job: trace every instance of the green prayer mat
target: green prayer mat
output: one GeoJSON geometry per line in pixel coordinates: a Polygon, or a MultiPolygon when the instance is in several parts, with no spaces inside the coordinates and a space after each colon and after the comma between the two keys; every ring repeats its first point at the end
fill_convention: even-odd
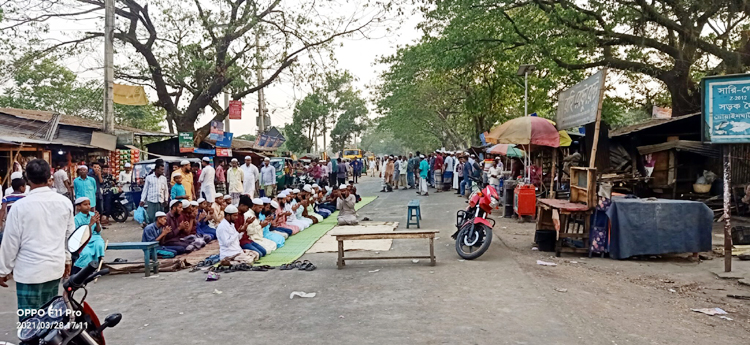
{"type": "MultiPolygon", "coordinates": [[[[253,265],[261,265],[278,266],[290,263],[298,259],[322,237],[337,225],[337,217],[340,212],[336,211],[323,221],[304,230],[295,235],[289,237],[282,248],[278,249],[257,261],[253,265]]],[[[355,209],[358,210],[375,200],[378,196],[363,197],[361,201],[355,205],[355,209]]]]}

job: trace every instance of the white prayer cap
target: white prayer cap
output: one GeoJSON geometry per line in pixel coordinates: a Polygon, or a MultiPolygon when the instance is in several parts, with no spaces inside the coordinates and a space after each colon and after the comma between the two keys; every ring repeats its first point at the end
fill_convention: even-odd
{"type": "Polygon", "coordinates": [[[245,158],[243,159],[247,160],[251,160],[251,157],[249,156],[245,156],[245,158]]]}
{"type": "MultiPolygon", "coordinates": [[[[85,165],[79,165],[78,167],[77,165],[77,170],[84,169],[88,170],[88,167],[85,165]]],[[[13,176],[12,174],[11,178],[13,176]]]]}
{"type": "Polygon", "coordinates": [[[475,154],[470,154],[470,158],[471,156],[472,158],[477,156],[473,155],[475,154]]]}
{"type": "Polygon", "coordinates": [[[286,198],[288,195],[288,193],[287,193],[283,191],[276,196],[279,198],[286,198]]]}
{"type": "Polygon", "coordinates": [[[198,198],[196,202],[199,204],[206,201],[206,199],[202,198],[198,198]]]}
{"type": "Polygon", "coordinates": [[[159,211],[155,213],[155,218],[164,217],[166,217],[166,213],[162,212],[163,211],[159,211]]]}
{"type": "Polygon", "coordinates": [[[288,188],[284,190],[284,192],[289,193],[293,192],[292,191],[292,189],[288,188]]]}
{"type": "Polygon", "coordinates": [[[171,203],[169,204],[170,208],[174,206],[177,203],[181,201],[176,199],[169,202],[171,203]]]}
{"type": "Polygon", "coordinates": [[[259,198],[254,198],[253,200],[252,198],[252,203],[255,205],[263,205],[263,201],[259,198]]]}
{"type": "Polygon", "coordinates": [[[327,186],[324,188],[328,191],[326,192],[330,192],[334,189],[332,187],[328,186],[327,186]]]}
{"type": "Polygon", "coordinates": [[[270,158],[266,157],[265,156],[264,161],[270,161],[270,158]]]}
{"type": "Polygon", "coordinates": [[[344,190],[347,189],[347,185],[343,184],[341,184],[339,188],[340,190],[344,190]]]}
{"type": "Polygon", "coordinates": [[[182,160],[180,163],[181,166],[188,165],[191,163],[187,160],[182,160]]]}
{"type": "Polygon", "coordinates": [[[305,185],[303,188],[304,191],[310,193],[312,193],[312,187],[309,185],[305,185]]]}
{"type": "Polygon", "coordinates": [[[210,158],[208,157],[203,157],[203,158],[202,160],[206,162],[210,162],[210,158]]]}
{"type": "Polygon", "coordinates": [[[223,194],[221,193],[216,193],[214,199],[222,198],[223,196],[223,194]]]}
{"type": "Polygon", "coordinates": [[[124,167],[127,168],[131,167],[131,164],[130,163],[126,163],[125,162],[124,167]]]}
{"type": "Polygon", "coordinates": [[[277,201],[273,200],[270,203],[271,207],[275,208],[273,209],[278,209],[280,206],[277,201]]]}
{"type": "Polygon", "coordinates": [[[304,190],[304,187],[311,187],[312,189],[312,185],[308,184],[305,184],[303,187],[304,190]]]}
{"type": "Polygon", "coordinates": [[[76,199],[74,204],[77,205],[78,205],[86,201],[90,201],[91,200],[87,197],[80,197],[76,199]]]}
{"type": "Polygon", "coordinates": [[[197,201],[191,201],[190,204],[190,206],[199,206],[199,202],[197,201]]]}
{"type": "Polygon", "coordinates": [[[313,183],[312,188],[318,188],[321,187],[317,184],[314,184],[313,183]]]}
{"type": "Polygon", "coordinates": [[[425,156],[424,155],[420,155],[420,158],[425,158],[425,156]]]}
{"type": "Polygon", "coordinates": [[[189,207],[191,203],[190,202],[189,200],[183,199],[181,201],[183,208],[185,208],[189,207]]]}
{"type": "Polygon", "coordinates": [[[231,162],[237,162],[239,161],[235,158],[233,158],[232,157],[231,162]]]}
{"type": "Polygon", "coordinates": [[[22,179],[23,177],[23,173],[19,171],[18,171],[11,173],[11,180],[18,179],[22,179]]]}
{"type": "Polygon", "coordinates": [[[179,176],[181,177],[182,175],[183,174],[179,172],[175,172],[173,176],[172,176],[173,178],[179,176]]]}
{"type": "Polygon", "coordinates": [[[263,198],[260,198],[263,203],[266,204],[270,203],[272,200],[270,198],[266,197],[261,197],[263,198]]]}
{"type": "Polygon", "coordinates": [[[293,188],[292,193],[296,194],[300,193],[300,190],[298,189],[294,189],[293,188]]]}
{"type": "Polygon", "coordinates": [[[226,200],[231,200],[232,198],[232,196],[230,195],[225,195],[224,198],[226,200]]]}
{"type": "Polygon", "coordinates": [[[224,213],[227,214],[234,214],[238,213],[238,210],[236,206],[232,205],[228,205],[224,210],[224,213]]]}

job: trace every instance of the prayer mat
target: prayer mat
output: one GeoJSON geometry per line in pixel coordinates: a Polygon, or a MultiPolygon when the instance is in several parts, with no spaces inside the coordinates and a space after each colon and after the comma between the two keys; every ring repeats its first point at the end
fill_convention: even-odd
{"type": "MultiPolygon", "coordinates": [[[[322,237],[329,231],[338,225],[337,217],[340,212],[336,211],[323,221],[308,228],[295,235],[289,237],[286,241],[284,247],[276,250],[257,261],[254,265],[263,265],[278,266],[290,263],[298,259],[322,237]]],[[[355,205],[355,209],[358,210],[375,200],[378,196],[363,197],[361,201],[355,205]]]]}
{"type": "MultiPolygon", "coordinates": [[[[308,253],[338,252],[338,242],[333,235],[335,233],[341,233],[354,234],[360,232],[385,232],[394,231],[398,226],[399,222],[384,222],[369,221],[365,222],[360,222],[359,225],[347,226],[336,226],[312,246],[307,252],[308,253]]],[[[367,240],[345,241],[344,247],[346,251],[359,250],[382,251],[386,251],[390,250],[393,240],[391,239],[380,239],[378,240],[367,240]]]]}

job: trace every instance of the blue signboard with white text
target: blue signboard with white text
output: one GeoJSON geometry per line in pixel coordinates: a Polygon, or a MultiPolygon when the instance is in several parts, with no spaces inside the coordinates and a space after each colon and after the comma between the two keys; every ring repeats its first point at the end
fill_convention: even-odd
{"type": "Polygon", "coordinates": [[[216,147],[227,148],[231,148],[231,144],[233,139],[233,133],[229,132],[224,132],[223,135],[219,136],[218,140],[216,142],[216,147]]]}
{"type": "Polygon", "coordinates": [[[734,75],[704,78],[701,82],[702,102],[702,127],[703,141],[709,143],[750,143],[750,74],[742,74],[734,75]]]}

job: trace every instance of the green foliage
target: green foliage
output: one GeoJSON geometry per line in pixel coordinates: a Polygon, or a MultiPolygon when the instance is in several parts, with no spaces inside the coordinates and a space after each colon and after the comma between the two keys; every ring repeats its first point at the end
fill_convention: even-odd
{"type": "MultiPolygon", "coordinates": [[[[76,74],[67,68],[59,64],[57,60],[49,57],[36,61],[32,64],[24,64],[19,68],[13,70],[12,81],[0,94],[0,107],[8,107],[24,109],[50,111],[101,121],[101,117],[103,105],[103,90],[100,83],[94,82],[80,82],[76,74]]],[[[165,118],[165,111],[152,105],[138,106],[130,106],[115,104],[115,122],[119,125],[127,126],[147,130],[158,131],[162,130],[162,124],[165,118]]]]}
{"type": "Polygon", "coordinates": [[[398,155],[404,155],[410,150],[404,143],[394,137],[391,131],[381,130],[376,126],[370,126],[362,133],[362,139],[359,144],[359,148],[365,151],[371,152],[377,155],[393,154],[398,155]]]}

